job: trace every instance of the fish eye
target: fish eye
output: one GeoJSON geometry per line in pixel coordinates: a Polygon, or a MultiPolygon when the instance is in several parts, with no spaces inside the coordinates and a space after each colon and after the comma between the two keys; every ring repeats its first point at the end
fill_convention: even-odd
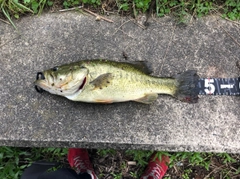
{"type": "Polygon", "coordinates": [[[52,68],[52,71],[57,71],[58,70],[58,66],[56,66],[52,68]]]}

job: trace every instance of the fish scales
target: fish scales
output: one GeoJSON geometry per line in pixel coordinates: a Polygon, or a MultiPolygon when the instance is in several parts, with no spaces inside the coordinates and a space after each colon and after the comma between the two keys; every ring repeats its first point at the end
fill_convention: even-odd
{"type": "Polygon", "coordinates": [[[90,100],[94,97],[97,102],[103,100],[103,97],[107,101],[117,102],[118,101],[127,101],[132,98],[132,100],[138,99],[143,97],[147,94],[156,93],[162,93],[169,94],[173,95],[176,89],[175,81],[173,79],[165,78],[161,78],[161,79],[150,76],[135,68],[128,64],[122,64],[118,65],[118,63],[110,62],[109,64],[99,61],[100,62],[95,62],[83,64],[82,65],[89,69],[89,73],[91,78],[90,81],[95,79],[102,74],[109,73],[113,74],[114,79],[111,83],[111,85],[105,88],[99,89],[101,92],[97,90],[92,91],[91,97],[88,93],[88,90],[83,91],[81,95],[74,100],[90,100]]]}

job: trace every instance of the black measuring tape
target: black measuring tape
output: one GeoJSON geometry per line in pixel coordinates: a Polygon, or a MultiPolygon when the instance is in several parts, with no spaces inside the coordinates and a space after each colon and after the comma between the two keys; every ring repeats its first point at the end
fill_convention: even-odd
{"type": "Polygon", "coordinates": [[[205,78],[199,79],[198,83],[199,95],[233,95],[235,96],[240,95],[240,77],[236,78],[205,78]]]}

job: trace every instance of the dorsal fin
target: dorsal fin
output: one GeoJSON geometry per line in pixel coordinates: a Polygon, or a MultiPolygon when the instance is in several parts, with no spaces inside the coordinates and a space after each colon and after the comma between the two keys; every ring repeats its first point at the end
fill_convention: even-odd
{"type": "Polygon", "coordinates": [[[153,71],[152,67],[150,63],[146,61],[135,61],[133,62],[127,62],[132,65],[133,65],[133,66],[146,74],[151,74],[153,71]]]}

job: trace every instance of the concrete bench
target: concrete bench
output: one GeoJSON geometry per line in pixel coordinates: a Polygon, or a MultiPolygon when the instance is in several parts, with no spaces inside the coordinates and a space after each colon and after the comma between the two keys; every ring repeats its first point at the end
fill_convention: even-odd
{"type": "Polygon", "coordinates": [[[131,19],[109,16],[115,22],[95,21],[94,17],[84,15],[74,12],[44,14],[39,17],[26,17],[16,22],[18,32],[10,25],[0,22],[0,104],[0,145],[15,146],[32,146],[43,147],[47,146],[66,147],[104,148],[127,149],[141,149],[175,151],[240,152],[240,97],[228,96],[200,96],[198,104],[189,104],[178,101],[169,96],[160,95],[157,101],[150,105],[132,102],[112,104],[108,105],[73,102],[61,97],[46,93],[40,94],[35,91],[33,83],[37,72],[61,64],[86,59],[105,58],[118,61],[126,61],[122,56],[123,51],[128,55],[128,61],[148,60],[153,65],[154,75],[163,76],[170,76],[188,69],[196,69],[200,77],[239,77],[239,71],[235,64],[240,58],[240,47],[236,42],[240,43],[240,29],[238,24],[223,20],[217,17],[212,16],[199,20],[193,21],[187,25],[176,24],[171,18],[150,19],[148,28],[144,30],[134,23],[131,19]]]}

